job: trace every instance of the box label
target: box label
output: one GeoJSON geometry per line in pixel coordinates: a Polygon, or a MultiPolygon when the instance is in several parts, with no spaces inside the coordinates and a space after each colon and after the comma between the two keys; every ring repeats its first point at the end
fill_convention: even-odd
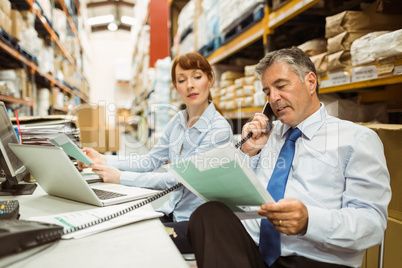
{"type": "Polygon", "coordinates": [[[366,66],[362,67],[359,67],[353,68],[350,70],[352,74],[352,82],[356,82],[374,79],[378,78],[378,69],[375,67],[377,66],[366,66]]]}

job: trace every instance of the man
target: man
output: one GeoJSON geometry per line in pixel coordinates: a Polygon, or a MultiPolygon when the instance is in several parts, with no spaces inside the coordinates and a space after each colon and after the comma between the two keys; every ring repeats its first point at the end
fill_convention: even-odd
{"type": "Polygon", "coordinates": [[[251,122],[243,126],[242,137],[252,132],[252,137],[242,145],[241,150],[261,182],[268,190],[277,202],[261,205],[258,212],[263,219],[240,221],[226,206],[218,202],[209,202],[199,207],[190,218],[188,238],[194,249],[198,267],[321,267],[360,267],[366,249],[380,242],[386,228],[387,216],[387,207],[391,197],[388,172],[381,142],[377,135],[369,129],[328,115],[323,104],[320,103],[317,95],[318,85],[315,67],[307,55],[297,48],[279,50],[268,53],[256,67],[256,72],[259,76],[271,107],[278,119],[270,133],[264,133],[268,118],[262,114],[256,114],[251,122]],[[284,176],[284,182],[279,180],[284,176]],[[282,186],[282,193],[278,193],[282,186]]]}

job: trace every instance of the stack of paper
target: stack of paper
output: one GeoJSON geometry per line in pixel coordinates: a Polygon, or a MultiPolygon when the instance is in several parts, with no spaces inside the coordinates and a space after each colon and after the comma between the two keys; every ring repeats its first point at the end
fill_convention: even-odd
{"type": "MultiPolygon", "coordinates": [[[[80,147],[81,147],[79,140],[79,129],[76,127],[74,118],[63,115],[61,116],[56,115],[52,116],[41,117],[37,116],[31,117],[19,117],[21,132],[22,140],[23,144],[48,145],[52,145],[48,140],[56,137],[63,133],[64,134],[80,147]]],[[[16,125],[16,119],[12,118],[13,125],[16,125]]]]}

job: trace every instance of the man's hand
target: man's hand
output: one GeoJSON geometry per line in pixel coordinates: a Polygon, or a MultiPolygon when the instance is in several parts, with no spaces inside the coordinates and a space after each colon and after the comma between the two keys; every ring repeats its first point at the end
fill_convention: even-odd
{"type": "Polygon", "coordinates": [[[261,205],[260,210],[258,210],[258,214],[262,216],[267,217],[270,222],[274,225],[275,229],[282,233],[289,235],[305,234],[307,232],[308,218],[308,211],[305,205],[301,201],[293,199],[287,198],[289,199],[282,199],[275,203],[269,203],[261,205]]]}
{"type": "Polygon", "coordinates": [[[269,137],[269,133],[265,133],[268,119],[267,116],[261,113],[256,113],[252,121],[244,125],[242,131],[242,138],[246,137],[251,131],[253,133],[252,137],[245,142],[242,146],[241,149],[242,152],[250,156],[256,155],[265,145],[269,137]]]}
{"type": "MultiPolygon", "coordinates": [[[[93,160],[95,164],[100,165],[106,165],[107,163],[107,159],[105,155],[101,154],[95,150],[91,148],[85,148],[81,150],[88,155],[88,157],[93,160]]],[[[88,168],[89,166],[77,160],[78,168],[81,169],[88,168]]]]}
{"type": "Polygon", "coordinates": [[[120,177],[122,173],[123,172],[113,167],[101,165],[91,165],[92,169],[92,171],[96,173],[102,178],[104,182],[109,183],[114,183],[119,184],[120,182],[120,177]]]}

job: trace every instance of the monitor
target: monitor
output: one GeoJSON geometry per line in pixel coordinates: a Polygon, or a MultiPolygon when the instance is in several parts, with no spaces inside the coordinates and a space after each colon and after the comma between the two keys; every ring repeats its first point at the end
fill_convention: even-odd
{"type": "Polygon", "coordinates": [[[0,102],[0,172],[0,176],[6,179],[0,184],[0,196],[19,195],[25,195],[32,194],[36,187],[36,183],[24,183],[24,178],[30,174],[23,164],[11,150],[8,145],[10,143],[19,143],[16,133],[9,117],[6,111],[5,103],[0,102]]]}

